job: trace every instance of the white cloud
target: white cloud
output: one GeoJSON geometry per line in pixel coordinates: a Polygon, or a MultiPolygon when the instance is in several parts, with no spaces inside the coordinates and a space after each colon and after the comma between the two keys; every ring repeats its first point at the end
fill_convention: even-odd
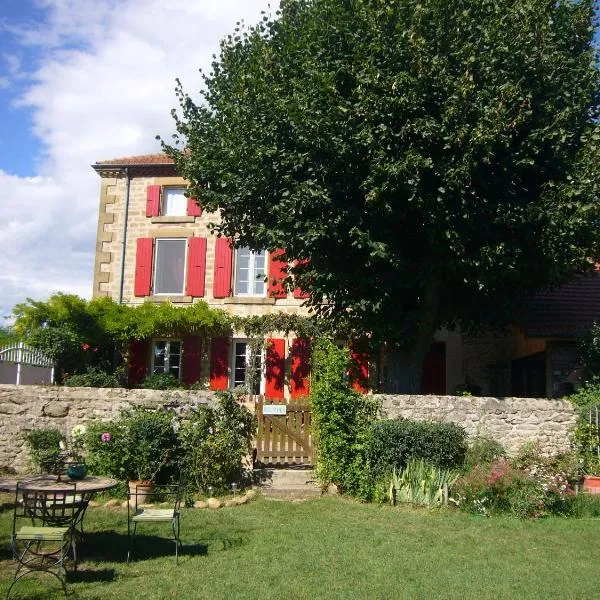
{"type": "Polygon", "coordinates": [[[158,151],[157,132],[167,137],[175,130],[169,111],[175,106],[174,79],[180,77],[187,92],[194,93],[202,86],[198,68],[208,68],[221,38],[231,32],[241,17],[250,25],[260,20],[260,10],[269,10],[267,0],[44,0],[41,4],[50,8],[48,23],[11,29],[19,34],[22,45],[39,46],[41,62],[19,104],[32,110],[34,132],[45,145],[43,155],[36,158],[38,177],[22,178],[0,171],[0,185],[5,224],[0,231],[0,314],[6,314],[14,304],[29,296],[42,299],[59,290],[90,297],[100,181],[89,165],[97,160],[158,151]]]}

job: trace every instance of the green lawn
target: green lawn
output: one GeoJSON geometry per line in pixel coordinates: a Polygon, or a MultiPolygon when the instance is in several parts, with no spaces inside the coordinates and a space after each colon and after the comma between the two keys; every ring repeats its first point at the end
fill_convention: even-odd
{"type": "MultiPolygon", "coordinates": [[[[384,506],[364,505],[338,498],[324,498],[298,503],[258,499],[249,504],[216,511],[185,509],[182,516],[183,555],[176,567],[171,543],[162,543],[151,534],[165,529],[143,528],[136,561],[126,565],[126,513],[125,509],[89,508],[86,518],[87,538],[78,572],[69,576],[74,598],[219,599],[408,598],[599,598],[597,570],[600,564],[600,520],[554,518],[537,521],[519,521],[506,518],[483,519],[454,512],[430,512],[384,506]]],[[[0,515],[0,597],[4,597],[13,575],[8,540],[13,511],[4,495],[0,515]]],[[[13,589],[17,598],[63,598],[57,582],[49,576],[26,578],[13,589]]]]}

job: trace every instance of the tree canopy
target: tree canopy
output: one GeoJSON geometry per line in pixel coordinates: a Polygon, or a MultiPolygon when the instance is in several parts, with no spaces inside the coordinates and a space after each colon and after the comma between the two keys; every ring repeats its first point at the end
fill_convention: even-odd
{"type": "Polygon", "coordinates": [[[441,325],[469,327],[510,322],[514,299],[592,268],[599,244],[597,223],[599,76],[594,47],[593,0],[282,0],[280,11],[248,29],[241,25],[222,42],[197,102],[178,85],[179,110],[173,110],[177,132],[173,145],[162,143],[204,208],[221,213],[215,231],[236,238],[236,244],[257,249],[284,248],[295,280],[312,295],[308,301],[317,313],[378,344],[384,341],[404,352],[409,369],[407,388],[418,389],[420,366],[435,332],[441,325]]]}

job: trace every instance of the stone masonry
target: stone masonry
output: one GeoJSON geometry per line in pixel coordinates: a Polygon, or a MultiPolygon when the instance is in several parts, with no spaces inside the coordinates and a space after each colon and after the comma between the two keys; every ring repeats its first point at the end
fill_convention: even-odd
{"type": "MultiPolygon", "coordinates": [[[[22,471],[27,469],[28,461],[23,439],[23,432],[34,428],[56,427],[68,436],[76,424],[84,424],[92,420],[109,420],[118,414],[120,409],[138,405],[159,406],[169,401],[211,404],[215,402],[214,393],[206,391],[168,391],[131,389],[110,389],[0,385],[0,465],[22,471]]],[[[569,450],[569,430],[577,423],[577,415],[568,401],[539,399],[432,396],[376,395],[381,400],[385,416],[389,418],[402,417],[420,420],[452,421],[462,425],[469,435],[486,435],[499,441],[513,454],[526,441],[537,440],[545,453],[550,454],[569,450]]]]}
{"type": "Polygon", "coordinates": [[[525,442],[535,440],[539,442],[540,448],[544,453],[553,454],[569,450],[569,431],[577,424],[577,415],[571,404],[565,400],[556,400],[521,398],[501,398],[458,396],[441,396],[377,395],[382,401],[384,413],[388,418],[402,417],[418,420],[450,421],[462,425],[470,436],[484,436],[493,438],[502,443],[509,453],[516,453],[525,442]]]}
{"type": "Polygon", "coordinates": [[[21,472],[28,468],[28,459],[23,437],[24,432],[35,428],[52,427],[59,429],[69,438],[74,425],[84,424],[93,420],[109,420],[117,415],[121,409],[142,405],[151,407],[163,405],[168,401],[180,401],[184,403],[210,404],[215,402],[213,392],[176,390],[167,392],[159,390],[113,388],[78,388],[47,386],[30,386],[0,385],[0,467],[9,467],[21,472]]]}

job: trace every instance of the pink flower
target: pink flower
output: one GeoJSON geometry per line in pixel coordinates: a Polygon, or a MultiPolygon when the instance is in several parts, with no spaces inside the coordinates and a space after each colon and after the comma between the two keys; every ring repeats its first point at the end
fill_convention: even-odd
{"type": "Polygon", "coordinates": [[[110,442],[112,438],[111,434],[108,432],[103,432],[101,435],[101,441],[104,442],[110,442]]]}
{"type": "Polygon", "coordinates": [[[90,345],[86,343],[83,343],[81,346],[84,351],[87,351],[90,347],[90,345]]]}

